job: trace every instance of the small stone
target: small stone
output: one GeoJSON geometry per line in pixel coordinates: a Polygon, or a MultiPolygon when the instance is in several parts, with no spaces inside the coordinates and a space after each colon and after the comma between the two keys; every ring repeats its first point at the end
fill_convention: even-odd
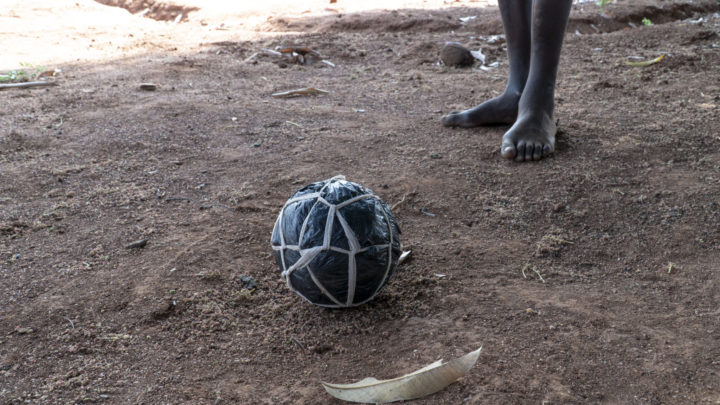
{"type": "Polygon", "coordinates": [[[21,335],[26,334],[28,334],[33,332],[35,331],[31,328],[27,327],[17,327],[15,330],[17,334],[21,335]]]}
{"type": "Polygon", "coordinates": [[[175,310],[177,305],[176,301],[170,300],[169,299],[161,302],[154,306],[149,315],[152,320],[162,320],[167,318],[171,316],[175,310]]]}
{"type": "Polygon", "coordinates": [[[440,59],[446,66],[457,67],[466,67],[472,65],[474,61],[474,59],[470,51],[461,44],[456,42],[447,42],[440,52],[440,59]]]}
{"type": "Polygon", "coordinates": [[[253,290],[257,288],[257,284],[256,279],[255,281],[253,277],[243,274],[238,277],[243,285],[243,287],[249,290],[253,290]]]}
{"type": "Polygon", "coordinates": [[[157,89],[157,85],[153,83],[141,83],[139,86],[140,89],[146,91],[154,91],[157,89]]]}
{"type": "Polygon", "coordinates": [[[145,247],[148,241],[148,239],[143,239],[132,242],[125,246],[126,249],[136,249],[145,247]]]}

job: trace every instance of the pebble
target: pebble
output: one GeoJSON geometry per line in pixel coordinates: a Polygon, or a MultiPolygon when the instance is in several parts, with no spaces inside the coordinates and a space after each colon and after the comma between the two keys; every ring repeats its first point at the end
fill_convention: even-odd
{"type": "Polygon", "coordinates": [[[145,247],[148,241],[148,239],[143,239],[139,240],[132,242],[125,246],[126,249],[132,249],[141,248],[145,247]]]}
{"type": "Polygon", "coordinates": [[[249,290],[253,290],[257,288],[257,283],[256,281],[253,277],[243,274],[239,276],[239,278],[244,287],[245,288],[249,290]]]}

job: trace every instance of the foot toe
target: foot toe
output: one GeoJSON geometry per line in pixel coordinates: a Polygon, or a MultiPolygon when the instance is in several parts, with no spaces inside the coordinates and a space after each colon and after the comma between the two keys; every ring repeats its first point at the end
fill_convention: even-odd
{"type": "Polygon", "coordinates": [[[501,147],[501,156],[507,159],[513,159],[515,158],[517,154],[517,150],[515,146],[515,145],[510,142],[504,142],[501,147]]]}
{"type": "Polygon", "coordinates": [[[534,146],[533,154],[532,159],[538,161],[536,160],[541,160],[543,156],[543,145],[540,143],[536,143],[534,146]]]}
{"type": "Polygon", "coordinates": [[[457,111],[453,111],[448,114],[442,117],[442,124],[445,126],[457,126],[458,113],[457,111]]]}
{"type": "Polygon", "coordinates": [[[516,147],[517,151],[516,154],[515,159],[517,162],[521,162],[525,160],[525,150],[527,145],[523,141],[519,141],[516,147]]]}
{"type": "Polygon", "coordinates": [[[504,134],[501,150],[502,156],[509,159],[513,159],[518,162],[537,161],[542,159],[548,156],[554,152],[554,147],[555,139],[553,135],[554,125],[547,114],[543,115],[538,115],[526,114],[518,119],[508,132],[504,134]]]}
{"type": "Polygon", "coordinates": [[[543,146],[542,151],[542,157],[546,157],[550,155],[554,152],[554,147],[551,145],[547,145],[547,144],[543,146]]]}
{"type": "Polygon", "coordinates": [[[534,152],[534,144],[528,142],[525,146],[525,154],[524,161],[531,161],[533,160],[534,152]]]}

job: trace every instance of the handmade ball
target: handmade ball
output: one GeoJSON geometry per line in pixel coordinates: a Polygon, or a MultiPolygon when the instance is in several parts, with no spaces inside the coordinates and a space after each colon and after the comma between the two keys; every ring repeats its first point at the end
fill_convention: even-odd
{"type": "Polygon", "coordinates": [[[289,288],[311,303],[325,307],[350,307],[360,305],[375,298],[394,273],[401,252],[400,231],[388,205],[369,189],[339,176],[328,180],[311,184],[299,190],[286,202],[277,219],[272,233],[271,242],[276,260],[282,271],[282,276],[289,288]]]}

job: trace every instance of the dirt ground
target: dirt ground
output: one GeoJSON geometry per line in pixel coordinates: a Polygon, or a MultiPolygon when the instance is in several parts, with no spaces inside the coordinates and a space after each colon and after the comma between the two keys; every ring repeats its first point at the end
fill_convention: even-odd
{"type": "Polygon", "coordinates": [[[340,404],[324,392],[318,381],[346,383],[370,376],[388,378],[483,347],[478,363],[465,378],[416,404],[597,403],[720,403],[720,37],[720,5],[714,0],[618,1],[601,10],[592,2],[574,5],[563,51],[557,91],[558,145],[553,158],[519,165],[499,157],[500,138],[507,128],[451,129],[440,126],[440,117],[451,110],[470,107],[503,91],[507,65],[497,9],[473,2],[415,2],[423,7],[353,12],[341,0],[309,11],[275,8],[272,13],[224,14],[217,11],[164,8],[152,0],[146,18],[86,0],[51,6],[32,0],[12,1],[1,18],[2,68],[17,61],[62,69],[54,87],[0,91],[0,403],[271,404],[340,404]],[[286,199],[303,185],[339,174],[373,189],[391,205],[403,231],[402,241],[413,253],[375,302],[352,310],[327,310],[310,305],[286,289],[268,242],[275,218],[286,199]],[[458,41],[487,55],[486,66],[460,69],[438,65],[438,53],[445,41],[458,41]],[[287,46],[309,46],[335,64],[298,65],[262,51],[287,46]],[[271,94],[309,85],[330,91],[328,95],[277,100],[271,94]],[[663,54],[661,62],[645,67],[626,66],[626,60],[651,60],[663,54]],[[146,81],[159,86],[155,92],[138,89],[146,81]],[[34,52],[29,45],[47,44],[46,52],[34,52]],[[128,248],[128,244],[146,239],[144,247],[128,248]]]}

